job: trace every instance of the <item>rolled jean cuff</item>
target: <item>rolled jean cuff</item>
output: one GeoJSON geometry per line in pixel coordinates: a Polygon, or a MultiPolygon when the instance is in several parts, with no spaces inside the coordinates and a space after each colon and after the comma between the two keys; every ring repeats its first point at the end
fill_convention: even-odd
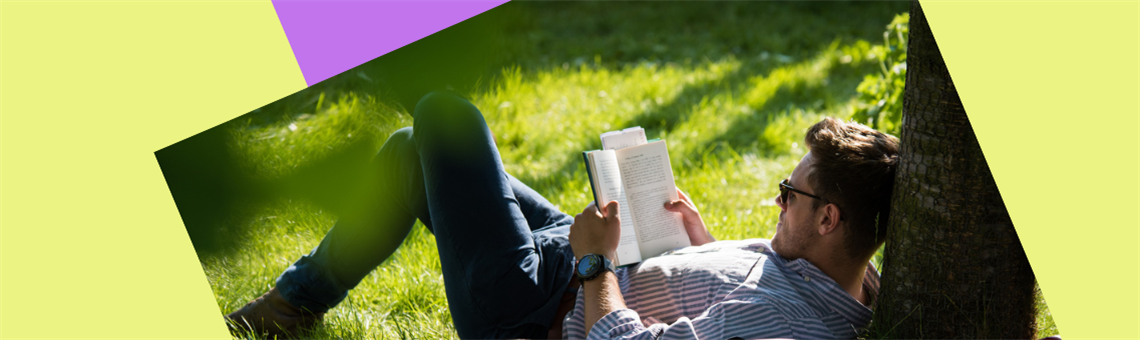
{"type": "Polygon", "coordinates": [[[351,287],[347,288],[337,283],[328,269],[311,259],[310,255],[305,255],[282,273],[276,282],[277,289],[289,303],[304,310],[314,313],[324,313],[344,300],[351,287]]]}

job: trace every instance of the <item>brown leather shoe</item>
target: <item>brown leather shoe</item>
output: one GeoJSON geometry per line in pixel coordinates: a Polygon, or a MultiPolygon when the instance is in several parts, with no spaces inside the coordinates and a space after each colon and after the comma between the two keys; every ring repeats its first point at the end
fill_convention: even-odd
{"type": "Polygon", "coordinates": [[[268,292],[238,310],[226,315],[227,324],[234,335],[244,332],[252,332],[257,335],[267,335],[271,338],[278,338],[297,337],[299,330],[313,326],[322,320],[324,313],[311,313],[293,305],[286,301],[275,287],[268,292]]]}

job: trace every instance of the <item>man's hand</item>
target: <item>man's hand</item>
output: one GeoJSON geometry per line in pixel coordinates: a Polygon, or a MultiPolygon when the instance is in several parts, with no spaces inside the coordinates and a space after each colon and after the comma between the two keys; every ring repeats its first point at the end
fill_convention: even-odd
{"type": "Polygon", "coordinates": [[[683,218],[683,224],[693,246],[697,246],[716,241],[711,235],[707,229],[697,209],[688,196],[679,189],[676,189],[680,200],[673,201],[665,203],[665,208],[670,211],[681,213],[683,218]]]}
{"type": "MultiPolygon", "coordinates": [[[[581,260],[584,255],[592,253],[602,255],[613,261],[620,238],[621,227],[619,217],[619,205],[617,201],[611,201],[606,204],[604,215],[599,212],[595,204],[591,202],[581,214],[576,215],[573,223],[570,228],[569,240],[576,259],[581,260]]],[[[587,334],[602,317],[616,310],[627,308],[622,297],[617,277],[614,272],[606,270],[593,279],[582,283],[582,288],[585,301],[584,306],[584,322],[587,334]]]]}
{"type": "Polygon", "coordinates": [[[570,228],[569,240],[576,259],[580,260],[584,256],[591,253],[604,255],[611,260],[615,259],[616,249],[620,240],[620,223],[618,201],[611,201],[606,204],[605,216],[599,212],[594,202],[590,203],[582,213],[578,214],[570,228]]]}

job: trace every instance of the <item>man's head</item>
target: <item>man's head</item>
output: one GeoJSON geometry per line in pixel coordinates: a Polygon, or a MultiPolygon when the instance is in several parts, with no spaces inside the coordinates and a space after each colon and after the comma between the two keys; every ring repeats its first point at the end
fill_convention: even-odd
{"type": "Polygon", "coordinates": [[[771,243],[776,252],[787,258],[800,258],[816,251],[813,247],[821,246],[819,240],[825,236],[842,238],[840,243],[850,259],[868,259],[884,241],[899,150],[898,139],[855,122],[845,122],[832,118],[826,118],[807,130],[804,141],[809,150],[782,188],[786,195],[776,199],[782,210],[776,236],[771,243]]]}

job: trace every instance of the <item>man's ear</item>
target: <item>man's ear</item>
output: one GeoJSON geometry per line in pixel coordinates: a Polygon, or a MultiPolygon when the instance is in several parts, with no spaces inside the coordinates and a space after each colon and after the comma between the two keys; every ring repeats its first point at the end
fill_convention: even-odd
{"type": "Polygon", "coordinates": [[[839,230],[840,218],[840,212],[838,208],[835,204],[827,204],[819,210],[818,221],[818,231],[820,235],[827,235],[839,230]]]}

